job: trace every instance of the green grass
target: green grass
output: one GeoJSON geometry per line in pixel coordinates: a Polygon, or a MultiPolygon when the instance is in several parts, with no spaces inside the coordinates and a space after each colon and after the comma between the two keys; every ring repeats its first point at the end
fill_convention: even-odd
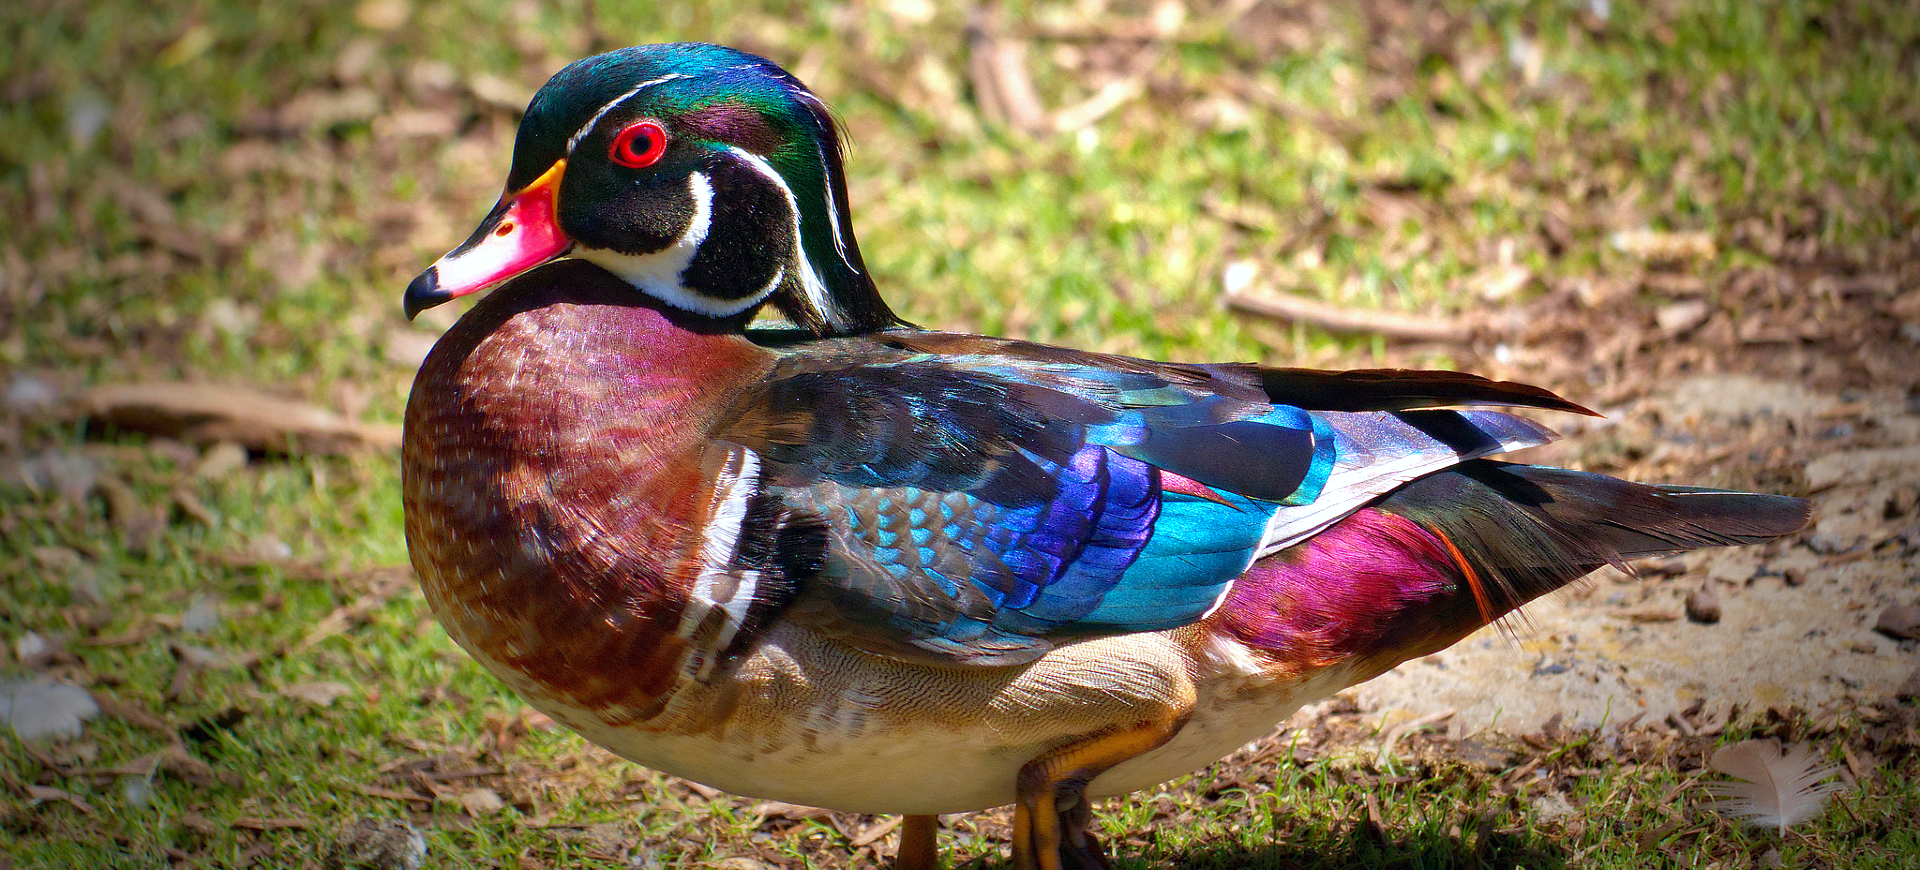
{"type": "MultiPolygon", "coordinates": [[[[475,94],[484,75],[529,92],[573,58],[620,43],[689,39],[729,42],[798,69],[844,118],[856,223],[870,267],[898,311],[924,324],[1173,359],[1367,364],[1383,360],[1381,344],[1233,317],[1218,302],[1221,274],[1231,261],[1263,263],[1262,286],[1363,307],[1444,313],[1478,306],[1468,277],[1508,256],[1548,285],[1627,267],[1606,240],[1613,231],[1712,230],[1720,243],[1704,274],[1791,257],[1802,242],[1839,269],[1886,260],[1920,217],[1920,17],[1867,3],[1613,3],[1608,20],[1565,2],[1442,4],[1435,12],[1390,3],[1259,7],[1236,22],[1197,10],[1168,39],[1097,39],[1075,4],[1007,3],[1004,30],[1032,37],[1034,81],[1050,107],[1090,95],[1098,83],[1083,68],[1144,69],[1144,92],[1080,134],[1024,137],[981,115],[968,95],[964,14],[908,3],[599,3],[589,18],[532,4],[399,3],[412,17],[385,30],[356,23],[353,4],[13,3],[0,10],[0,36],[9,47],[0,102],[0,372],[36,374],[68,388],[142,377],[193,377],[261,386],[384,422],[398,419],[411,373],[392,337],[434,328],[406,324],[398,293],[432,259],[462,238],[498,194],[517,114],[475,94]]],[[[119,715],[91,722],[82,741],[45,747],[0,740],[0,839],[14,867],[314,866],[334,830],[360,814],[415,820],[438,866],[617,866],[609,854],[655,854],[663,866],[696,866],[730,857],[836,867],[852,849],[833,819],[757,821],[748,802],[710,797],[607,757],[564,732],[525,727],[519,703],[468,661],[433,623],[418,592],[385,590],[380,569],[405,564],[394,456],[261,458],[225,475],[193,474],[194,455],[52,415],[0,416],[0,470],[44,449],[88,456],[99,473],[166,514],[159,536],[144,548],[98,491],[78,500],[0,479],[0,633],[10,644],[34,631],[65,645],[52,672],[151,712],[165,727],[143,727],[119,715]],[[224,618],[206,635],[181,631],[179,619],[201,597],[212,598],[224,618]],[[329,680],[354,691],[322,708],[279,690],[329,680]],[[232,660],[176,683],[181,644],[232,660]],[[501,812],[472,817],[457,792],[489,787],[509,802],[501,812]],[[69,791],[94,810],[28,799],[27,785],[69,791]],[[428,779],[448,795],[431,802],[392,800],[428,779]],[[176,506],[182,490],[212,509],[211,524],[176,506]],[[171,751],[148,778],[112,772],[171,751]],[[330,615],[355,617],[309,645],[307,636],[330,615]],[[246,556],[285,544],[286,560],[246,556]],[[243,819],[291,820],[264,832],[243,819]]],[[[1381,769],[1339,755],[1249,771],[1230,764],[1116,806],[1103,818],[1122,866],[1753,866],[1776,848],[1784,866],[1912,867],[1916,811],[1912,753],[1879,759],[1878,779],[1784,839],[1697,810],[1703,745],[1648,754],[1630,769],[1575,735],[1553,752],[1527,751],[1504,769],[1469,769],[1444,758],[1381,769]],[[1552,776],[1506,783],[1502,777],[1535,756],[1552,776]]],[[[1007,830],[1000,816],[953,821],[948,853],[974,866],[996,866],[1007,830]]],[[[1857,744],[1874,723],[1846,718],[1823,732],[1857,744]]],[[[1094,24],[1146,20],[1130,3],[1094,24]]]]}

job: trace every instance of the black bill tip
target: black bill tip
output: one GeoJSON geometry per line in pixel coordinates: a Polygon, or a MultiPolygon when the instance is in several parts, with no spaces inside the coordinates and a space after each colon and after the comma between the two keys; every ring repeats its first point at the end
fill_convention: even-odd
{"type": "Polygon", "coordinates": [[[453,294],[442,291],[439,284],[437,267],[431,267],[413,280],[405,291],[403,305],[406,318],[411,321],[422,311],[443,303],[453,298],[453,294]]]}

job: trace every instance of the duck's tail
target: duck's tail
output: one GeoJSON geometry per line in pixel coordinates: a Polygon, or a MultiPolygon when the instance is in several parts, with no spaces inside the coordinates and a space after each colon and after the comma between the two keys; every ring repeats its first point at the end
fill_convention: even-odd
{"type": "Polygon", "coordinates": [[[1808,521],[1809,503],[1792,497],[1631,482],[1585,472],[1480,459],[1411,481],[1306,541],[1257,563],[1237,584],[1221,614],[1225,629],[1282,660],[1323,664],[1345,660],[1368,660],[1365,677],[1405,660],[1437,651],[1517,608],[1604,565],[1710,547],[1757,543],[1797,531],[1808,521]]]}

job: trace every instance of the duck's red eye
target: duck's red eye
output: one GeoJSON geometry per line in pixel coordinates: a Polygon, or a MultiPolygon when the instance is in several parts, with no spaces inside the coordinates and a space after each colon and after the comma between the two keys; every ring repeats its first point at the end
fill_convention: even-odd
{"type": "Polygon", "coordinates": [[[664,153],[667,145],[667,133],[659,122],[651,120],[642,120],[629,125],[616,135],[610,149],[610,158],[615,162],[628,167],[643,168],[656,163],[664,153]]]}

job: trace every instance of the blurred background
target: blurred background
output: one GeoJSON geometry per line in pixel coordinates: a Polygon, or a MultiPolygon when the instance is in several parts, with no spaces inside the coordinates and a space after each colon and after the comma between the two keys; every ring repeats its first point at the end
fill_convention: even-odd
{"type": "MultiPolygon", "coordinates": [[[[1441,366],[1543,384],[1609,415],[1607,421],[1551,420],[1572,437],[1533,458],[1647,479],[1814,495],[1816,526],[1780,546],[1672,560],[1553,599],[1514,640],[1492,633],[1297,718],[1269,742],[1133,808],[1116,830],[1167,830],[1115,848],[1133,867],[1505,860],[1632,866],[1634,853],[1896,864],[1916,843],[1883,820],[1920,813],[1913,739],[1920,614],[1920,9],[1900,2],[1291,2],[771,2],[542,4],[381,0],[265,3],[13,0],[0,11],[0,612],[0,708],[16,726],[0,747],[1,866],[321,866],[364,816],[412,823],[442,866],[870,866],[891,853],[883,821],[738,800],[618,763],[527,712],[444,639],[412,584],[400,528],[396,428],[415,367],[462,305],[406,322],[398,304],[406,282],[466,235],[501,192],[519,112],[544,80],[573,58],[646,41],[713,40],[768,56],[810,84],[842,119],[855,224],[868,263],[894,308],[915,323],[1158,358],[1333,367],[1441,366]],[[1795,841],[1747,834],[1657,798],[1699,771],[1701,755],[1726,728],[1830,739],[1865,808],[1795,841]],[[1478,742],[1495,760],[1439,777],[1417,748],[1454,749],[1490,724],[1545,742],[1478,742]],[[1631,774],[1571,752],[1604,724],[1631,774]],[[1653,788],[1627,821],[1591,802],[1653,788]],[[1552,777],[1530,790],[1505,776],[1535,757],[1552,777]]],[[[953,819],[956,859],[995,866],[1005,818],[953,819]]]]}

